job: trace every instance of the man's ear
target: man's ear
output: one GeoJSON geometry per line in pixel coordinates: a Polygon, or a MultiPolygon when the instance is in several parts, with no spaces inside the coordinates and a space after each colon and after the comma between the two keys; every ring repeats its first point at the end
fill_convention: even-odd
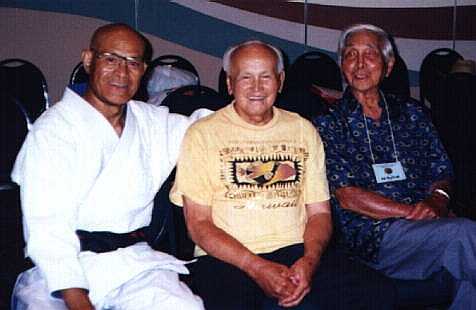
{"type": "Polygon", "coordinates": [[[285,78],[285,74],[284,70],[280,72],[278,77],[279,79],[280,85],[278,91],[279,94],[282,90],[284,83],[285,78]]]}
{"type": "Polygon", "coordinates": [[[83,64],[85,71],[89,74],[90,74],[90,70],[93,58],[94,57],[93,52],[91,49],[84,49],[81,53],[81,60],[83,64]]]}
{"type": "Polygon", "coordinates": [[[387,64],[386,68],[385,77],[389,77],[389,76],[391,73],[393,69],[395,63],[395,59],[396,58],[392,57],[387,64]]]}
{"type": "Polygon", "coordinates": [[[227,75],[226,80],[227,87],[228,93],[229,95],[233,95],[232,84],[231,79],[229,75],[227,75]]]}

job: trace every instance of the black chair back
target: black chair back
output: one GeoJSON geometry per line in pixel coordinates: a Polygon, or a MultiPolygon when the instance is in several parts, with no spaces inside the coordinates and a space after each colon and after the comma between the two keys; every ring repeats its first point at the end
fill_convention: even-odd
{"type": "Polygon", "coordinates": [[[325,101],[320,95],[315,92],[311,90],[302,90],[288,89],[279,95],[275,103],[276,107],[292,112],[298,113],[300,116],[305,118],[311,121],[318,116],[325,114],[328,110],[328,106],[325,101]]]}
{"type": "Polygon", "coordinates": [[[441,97],[437,98],[434,105],[432,102],[432,119],[438,131],[442,141],[452,161],[455,172],[455,192],[452,199],[456,213],[459,215],[476,215],[476,210],[474,206],[476,202],[476,163],[474,160],[474,154],[476,150],[476,75],[468,73],[450,73],[445,80],[441,97]]]}
{"type": "Polygon", "coordinates": [[[323,87],[335,90],[342,91],[342,77],[340,69],[335,60],[325,53],[318,51],[312,51],[304,54],[297,58],[288,70],[285,82],[285,90],[292,89],[294,90],[299,89],[309,90],[313,84],[323,87]]]}
{"type": "Polygon", "coordinates": [[[22,232],[19,187],[11,180],[10,175],[17,155],[27,134],[30,123],[26,110],[20,102],[7,93],[0,91],[0,237],[0,259],[2,262],[0,265],[0,309],[9,309],[8,306],[11,294],[17,275],[29,267],[24,258],[23,249],[25,245],[22,232]]]}
{"type": "Polygon", "coordinates": [[[142,101],[146,102],[149,98],[149,95],[147,91],[147,85],[154,71],[154,68],[158,66],[164,66],[168,65],[176,68],[188,71],[192,73],[197,77],[198,85],[200,85],[200,80],[198,72],[192,63],[186,59],[180,56],[176,55],[162,55],[152,60],[148,65],[148,67],[143,77],[139,89],[133,99],[142,101]]]}
{"type": "Polygon", "coordinates": [[[431,52],[424,58],[420,67],[420,74],[419,78],[420,90],[420,99],[422,103],[426,100],[432,104],[433,104],[443,95],[442,92],[444,89],[445,80],[448,75],[453,64],[458,60],[463,60],[462,56],[454,50],[446,48],[440,48],[431,52]]]}
{"type": "Polygon", "coordinates": [[[199,82],[200,78],[198,72],[192,63],[186,59],[180,56],[176,55],[163,55],[158,57],[151,61],[150,65],[149,63],[149,68],[153,68],[159,65],[164,66],[164,65],[168,65],[184,70],[188,71],[192,73],[196,76],[199,82]]]}
{"type": "Polygon", "coordinates": [[[196,110],[200,108],[206,108],[215,111],[225,106],[226,102],[223,97],[219,95],[216,91],[208,87],[199,85],[182,86],[169,94],[166,97],[161,104],[170,108],[170,112],[177,113],[189,116],[196,110]]]}
{"type": "Polygon", "coordinates": [[[26,111],[20,102],[5,92],[0,92],[0,164],[0,186],[4,187],[8,187],[11,182],[10,175],[17,155],[22,145],[31,124],[26,111]]]}
{"type": "Polygon", "coordinates": [[[234,96],[229,94],[226,79],[227,81],[227,75],[223,68],[220,71],[219,75],[218,84],[218,93],[224,98],[227,103],[230,103],[234,98],[234,96]]]}
{"type": "Polygon", "coordinates": [[[282,94],[278,97],[276,106],[289,111],[296,112],[306,119],[311,120],[317,116],[322,114],[326,111],[326,106],[324,101],[316,90],[316,86],[330,89],[338,91],[342,91],[342,77],[340,69],[335,60],[325,53],[318,51],[311,51],[300,56],[292,63],[287,72],[282,94]]]}
{"type": "Polygon", "coordinates": [[[47,83],[43,74],[39,68],[30,62],[22,59],[7,59],[0,62],[0,90],[7,93],[12,97],[17,99],[23,106],[27,112],[29,119],[33,122],[49,107],[48,90],[47,83]]]}
{"type": "Polygon", "coordinates": [[[70,76],[69,83],[69,85],[71,85],[83,83],[87,83],[89,79],[89,75],[88,74],[85,70],[82,62],[79,62],[74,68],[70,76]]]}
{"type": "Polygon", "coordinates": [[[397,54],[395,58],[395,63],[392,71],[389,76],[384,79],[381,85],[381,90],[385,93],[393,94],[399,96],[406,98],[410,98],[410,92],[409,75],[407,66],[404,60],[397,54]]]}

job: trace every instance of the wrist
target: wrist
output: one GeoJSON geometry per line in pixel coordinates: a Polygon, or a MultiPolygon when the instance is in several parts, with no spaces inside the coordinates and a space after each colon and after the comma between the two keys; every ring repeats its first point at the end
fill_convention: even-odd
{"type": "Polygon", "coordinates": [[[92,305],[88,295],[88,291],[84,289],[80,288],[69,288],[61,291],[62,298],[64,301],[68,309],[72,310],[79,309],[92,309],[92,305]]]}
{"type": "Polygon", "coordinates": [[[409,205],[405,204],[401,204],[400,206],[400,210],[401,212],[400,217],[404,217],[408,216],[412,212],[416,205],[416,204],[409,205]]]}
{"type": "Polygon", "coordinates": [[[301,257],[303,258],[310,263],[316,265],[319,260],[320,260],[321,254],[324,250],[324,246],[319,245],[319,246],[313,249],[314,250],[306,249],[305,247],[304,255],[301,257]]]}
{"type": "Polygon", "coordinates": [[[304,261],[308,266],[311,271],[312,274],[316,268],[318,265],[320,260],[320,256],[316,256],[314,255],[310,256],[305,254],[302,258],[304,261]]]}
{"type": "Polygon", "coordinates": [[[244,255],[239,266],[237,267],[240,269],[253,278],[253,277],[256,273],[257,269],[259,269],[262,264],[262,258],[250,252],[244,255]]]}

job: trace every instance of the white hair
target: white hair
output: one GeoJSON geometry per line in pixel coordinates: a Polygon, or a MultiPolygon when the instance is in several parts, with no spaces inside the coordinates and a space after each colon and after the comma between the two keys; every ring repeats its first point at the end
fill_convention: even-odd
{"type": "Polygon", "coordinates": [[[395,53],[391,42],[387,33],[382,29],[374,25],[370,24],[356,24],[350,26],[342,31],[339,39],[338,46],[338,61],[339,65],[342,65],[343,55],[344,50],[347,46],[349,37],[355,33],[364,32],[369,32],[374,34],[377,36],[379,43],[379,49],[384,58],[385,67],[387,67],[390,61],[395,58],[395,53]]]}
{"type": "Polygon", "coordinates": [[[227,49],[223,57],[223,67],[224,71],[228,74],[230,73],[231,60],[234,55],[236,51],[246,46],[253,45],[260,45],[265,47],[272,51],[275,55],[276,59],[276,69],[279,74],[284,70],[284,66],[283,57],[281,51],[277,48],[270,44],[257,40],[250,40],[244,42],[237,45],[232,46],[227,49]]]}

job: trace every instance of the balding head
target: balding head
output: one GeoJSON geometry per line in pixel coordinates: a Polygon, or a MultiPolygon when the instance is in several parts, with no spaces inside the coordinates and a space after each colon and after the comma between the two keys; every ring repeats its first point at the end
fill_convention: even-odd
{"type": "Polygon", "coordinates": [[[100,48],[102,42],[111,36],[120,33],[126,34],[125,33],[129,34],[131,38],[135,38],[142,46],[143,51],[142,56],[145,62],[149,62],[152,56],[152,48],[150,42],[140,33],[133,28],[126,24],[122,23],[112,23],[114,24],[109,24],[99,27],[93,34],[90,41],[90,48],[97,50],[100,48]]]}
{"type": "Polygon", "coordinates": [[[247,47],[252,46],[259,46],[269,50],[273,56],[276,60],[276,69],[277,73],[281,73],[284,69],[284,65],[283,58],[281,51],[272,45],[258,40],[250,40],[228,48],[223,57],[223,65],[224,71],[230,74],[231,66],[233,59],[239,51],[247,47]]]}

